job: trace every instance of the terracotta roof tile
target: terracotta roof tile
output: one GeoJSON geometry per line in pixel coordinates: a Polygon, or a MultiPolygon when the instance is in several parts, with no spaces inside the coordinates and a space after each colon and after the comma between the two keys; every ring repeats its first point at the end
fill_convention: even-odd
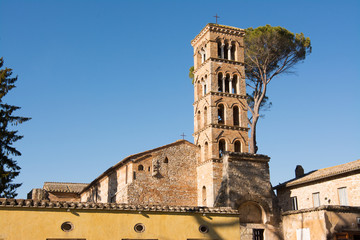
{"type": "Polygon", "coordinates": [[[62,192],[75,193],[79,193],[89,184],[85,183],[76,183],[58,182],[45,182],[43,188],[45,190],[49,192],[62,192]]]}
{"type": "Polygon", "coordinates": [[[46,208],[71,209],[102,210],[126,211],[141,212],[173,212],[177,213],[184,212],[198,213],[205,214],[203,213],[222,214],[230,214],[234,215],[239,214],[237,210],[232,209],[228,207],[211,208],[207,207],[181,206],[152,205],[134,205],[114,203],[104,203],[82,202],[67,202],[53,201],[43,200],[21,199],[10,199],[0,198],[0,210],[6,208],[14,207],[19,208],[19,207],[26,208],[46,208]]]}

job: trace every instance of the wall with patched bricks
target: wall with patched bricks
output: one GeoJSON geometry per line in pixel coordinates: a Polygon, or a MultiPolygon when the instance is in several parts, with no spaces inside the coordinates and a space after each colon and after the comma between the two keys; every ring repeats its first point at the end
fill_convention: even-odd
{"type": "Polygon", "coordinates": [[[197,175],[195,166],[198,156],[197,147],[184,141],[183,143],[174,145],[154,152],[148,158],[134,163],[134,168],[135,178],[128,188],[128,202],[131,204],[147,204],[176,205],[197,206],[197,190],[196,179],[197,175]],[[138,169],[139,165],[144,165],[144,170],[140,171],[138,169]]]}

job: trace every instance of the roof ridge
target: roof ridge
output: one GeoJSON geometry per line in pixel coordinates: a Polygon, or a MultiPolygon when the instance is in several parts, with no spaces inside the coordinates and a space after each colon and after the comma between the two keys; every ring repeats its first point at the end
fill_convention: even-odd
{"type": "Polygon", "coordinates": [[[82,183],[68,182],[44,182],[45,185],[45,183],[49,183],[64,184],[86,184],[86,185],[90,183],[82,183]]]}
{"type": "Polygon", "coordinates": [[[180,206],[158,205],[136,205],[120,203],[104,203],[82,202],[51,201],[47,200],[20,199],[12,199],[0,198],[0,210],[3,208],[15,207],[38,208],[47,209],[51,208],[58,209],[60,208],[69,210],[74,209],[81,210],[79,209],[89,210],[102,210],[133,211],[140,212],[138,211],[151,212],[174,212],[179,213],[181,212],[198,213],[205,214],[203,213],[220,214],[238,214],[238,210],[235,210],[229,207],[210,207],[188,206],[180,206]]]}

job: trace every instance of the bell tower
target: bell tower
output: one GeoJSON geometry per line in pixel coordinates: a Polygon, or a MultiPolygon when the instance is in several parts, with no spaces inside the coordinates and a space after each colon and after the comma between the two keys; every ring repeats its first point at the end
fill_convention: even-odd
{"type": "Polygon", "coordinates": [[[219,189],[221,184],[222,174],[222,158],[225,151],[234,152],[248,152],[248,141],[247,110],[245,76],[244,65],[244,45],[243,38],[245,33],[243,29],[216,24],[208,23],[201,31],[191,42],[194,50],[194,144],[199,147],[200,155],[197,165],[198,183],[198,204],[205,206],[213,206],[219,189]]]}

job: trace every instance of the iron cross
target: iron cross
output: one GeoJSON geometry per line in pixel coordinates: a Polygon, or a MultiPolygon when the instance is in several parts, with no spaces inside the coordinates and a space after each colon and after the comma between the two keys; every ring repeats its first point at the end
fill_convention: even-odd
{"type": "Polygon", "coordinates": [[[184,139],[185,136],[187,136],[183,133],[182,135],[179,135],[183,137],[183,141],[184,139]]]}
{"type": "Polygon", "coordinates": [[[217,20],[219,19],[217,18],[221,18],[216,14],[214,17],[216,18],[216,24],[218,24],[217,20]]]}

